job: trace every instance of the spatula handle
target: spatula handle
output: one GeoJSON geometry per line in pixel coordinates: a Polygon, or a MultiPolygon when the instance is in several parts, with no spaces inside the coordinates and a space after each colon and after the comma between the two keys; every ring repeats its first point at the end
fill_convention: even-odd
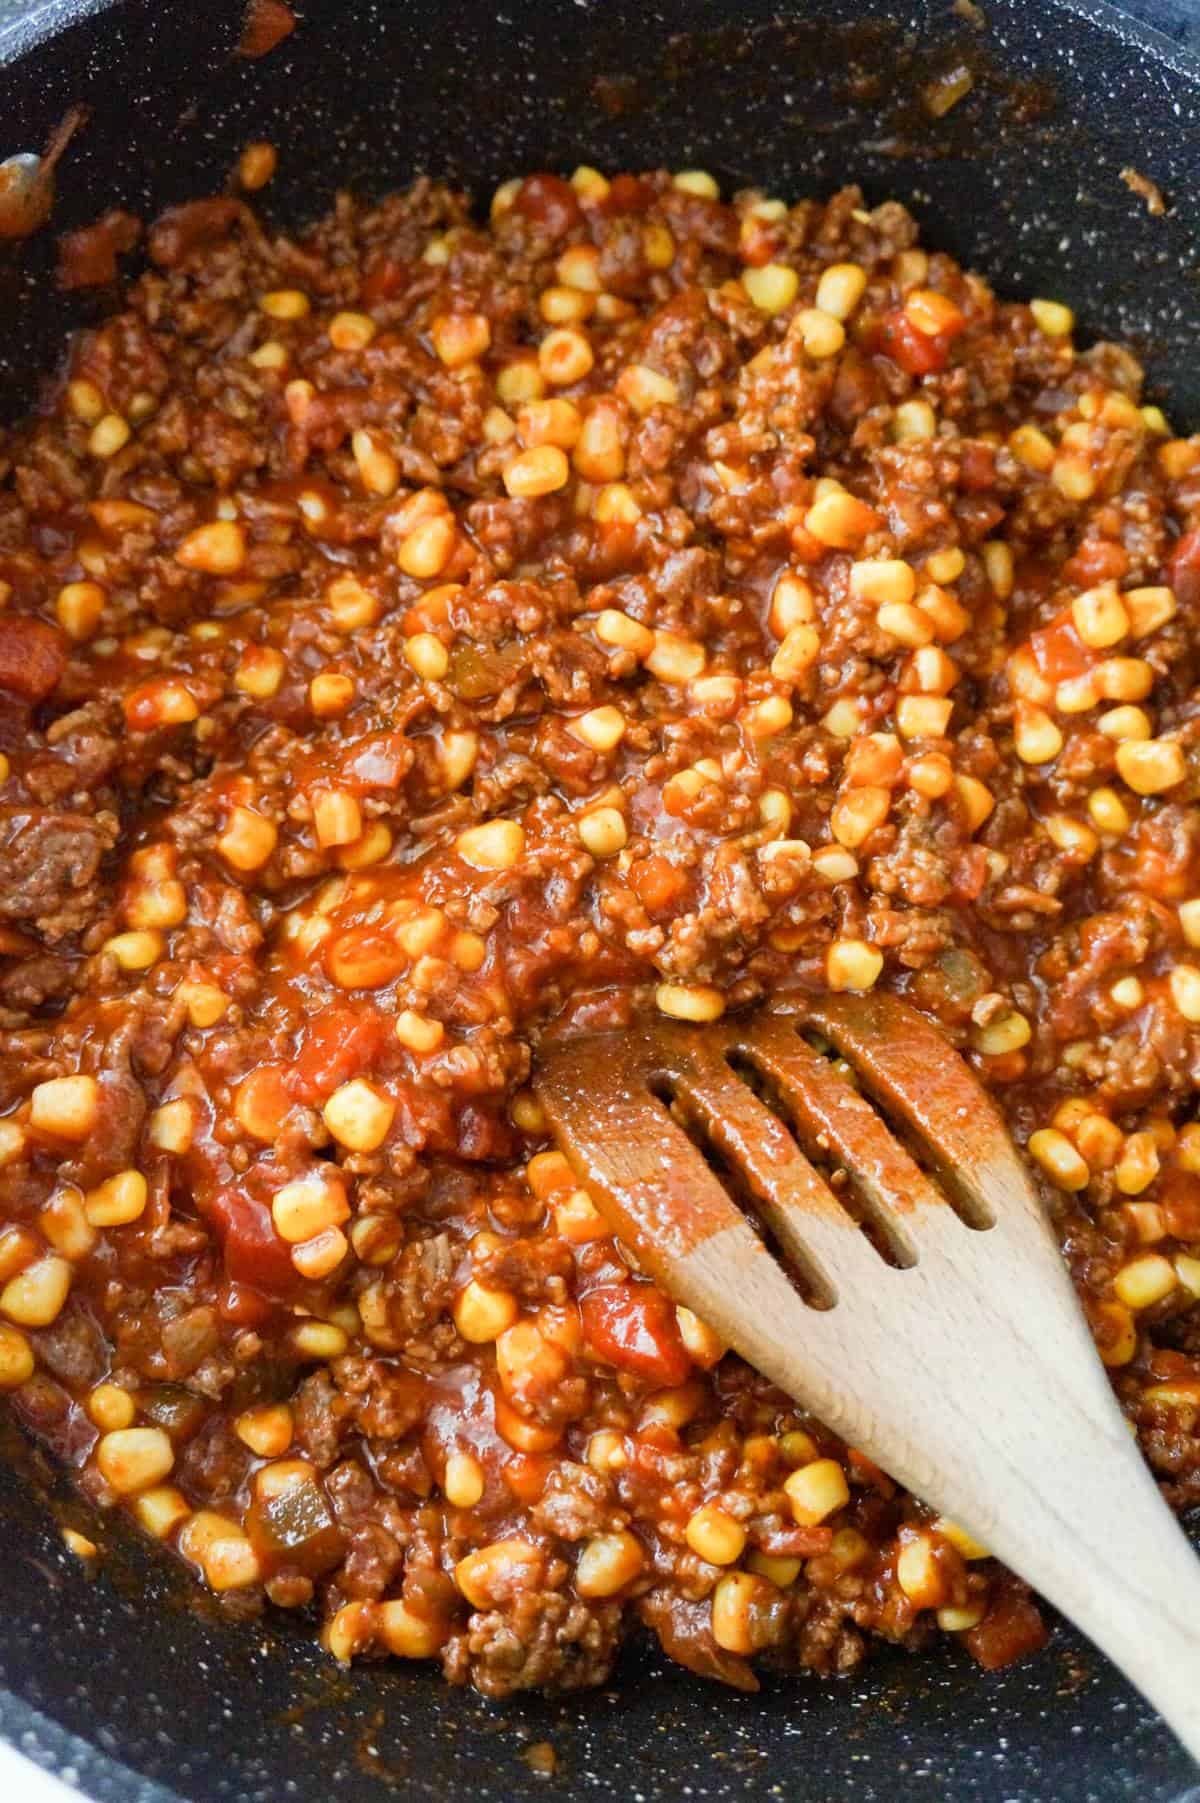
{"type": "Polygon", "coordinates": [[[1061,1456],[1022,1497],[1010,1496],[993,1530],[992,1551],[1019,1572],[1105,1652],[1161,1714],[1190,1753],[1200,1763],[1200,1563],[1157,1488],[1122,1423],[1121,1444],[1105,1446],[1099,1457],[1095,1442],[1062,1445],[1061,1456]]]}

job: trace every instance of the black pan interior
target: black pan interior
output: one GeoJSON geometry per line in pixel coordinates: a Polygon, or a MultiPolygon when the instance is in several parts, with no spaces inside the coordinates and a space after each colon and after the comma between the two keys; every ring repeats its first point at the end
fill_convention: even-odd
{"type": "MultiPolygon", "coordinates": [[[[873,201],[893,194],[915,206],[930,241],[981,267],[1004,293],[1052,295],[1073,304],[1086,332],[1132,340],[1177,423],[1200,421],[1200,370],[1196,358],[1200,68],[1166,42],[1084,0],[984,0],[985,29],[949,0],[893,6],[884,19],[848,0],[456,0],[302,0],[300,28],[263,60],[236,57],[245,0],[52,0],[0,33],[0,157],[41,147],[72,103],[92,110],[64,165],[54,228],[85,224],[112,203],[148,212],[222,185],[242,143],[266,136],[282,150],[265,208],[281,224],[318,214],[342,184],[372,195],[422,172],[451,175],[480,196],[513,172],[539,167],[707,166],[731,187],[754,180],[789,198],[859,180],[873,201]],[[973,91],[944,121],[931,122],[918,97],[923,84],[965,60],[973,91]],[[1130,167],[1161,185],[1169,211],[1154,217],[1120,177],[1130,167]]],[[[706,1686],[635,1650],[607,1691],[565,1701],[515,1700],[498,1707],[446,1689],[425,1669],[332,1668],[291,1620],[228,1627],[152,1554],[65,1501],[35,1457],[0,1466],[6,1550],[0,1581],[0,1732],[100,1797],[381,1802],[385,1798],[519,1798],[547,1787],[560,1797],[883,1803],[1116,1803],[1200,1803],[1195,1770],[1123,1681],[1065,1629],[1042,1657],[987,1678],[964,1658],[882,1659],[846,1684],[772,1683],[752,1699],[706,1686]],[[63,1509],[107,1549],[101,1575],[91,1582],[60,1542],[63,1509]],[[538,1741],[554,1747],[556,1775],[539,1776],[523,1756],[538,1741]]],[[[65,332],[103,304],[56,293],[52,232],[0,254],[0,418],[32,402],[65,332]]]]}

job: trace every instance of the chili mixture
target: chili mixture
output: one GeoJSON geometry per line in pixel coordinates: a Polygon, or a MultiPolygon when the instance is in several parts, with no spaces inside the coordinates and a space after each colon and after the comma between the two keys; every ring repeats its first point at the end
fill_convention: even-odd
{"type": "Polygon", "coordinates": [[[688,1021],[829,988],[902,992],[970,1059],[1041,1176],[1100,1352],[1148,1458],[1177,1508],[1200,1499],[1200,827],[1200,443],[1175,436],[1125,348],[1078,348],[1066,305],[1000,303],[980,277],[925,249],[901,205],[721,195],[708,173],[530,175],[502,186],[481,226],[459,196],[426,180],[370,209],[347,197],[303,237],[269,230],[244,197],[271,179],[274,150],[248,147],[236,193],[175,208],[154,225],[122,311],[71,341],[64,372],[32,420],[0,435],[0,1379],[20,1420],[70,1467],[82,1491],[169,1545],[238,1617],[272,1604],[310,1610],[333,1657],[427,1657],[487,1694],[598,1683],[638,1623],[684,1666],[749,1690],[758,1664],[845,1673],[880,1639],[914,1649],[950,1635],[991,1668],[1042,1642],[1039,1609],[1022,1584],[746,1366],[641,1276],[549,1139],[529,1078],[539,1041],[665,1014],[688,1021]]]}

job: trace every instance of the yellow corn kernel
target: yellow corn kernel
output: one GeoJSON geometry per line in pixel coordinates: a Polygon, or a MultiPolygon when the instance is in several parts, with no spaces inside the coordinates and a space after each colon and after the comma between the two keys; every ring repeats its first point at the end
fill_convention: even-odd
{"type": "Polygon", "coordinates": [[[1120,743],[1117,748],[1116,761],[1119,773],[1130,788],[1139,795],[1158,794],[1177,785],[1186,776],[1186,764],[1181,747],[1174,741],[1163,739],[1150,739],[1142,742],[1131,740],[1120,743]]]}
{"type": "Polygon", "coordinates": [[[159,1484],[170,1472],[174,1464],[174,1451],[166,1432],[156,1427],[131,1427],[104,1434],[97,1444],[96,1459],[99,1470],[112,1489],[122,1496],[159,1484]]]}
{"type": "Polygon", "coordinates": [[[294,1428],[292,1409],[285,1403],[259,1406],[242,1412],[233,1423],[238,1439],[260,1458],[279,1459],[292,1444],[294,1428]]]}
{"type": "Polygon", "coordinates": [[[356,1078],[342,1085],[330,1096],[323,1109],[323,1118],[333,1137],[343,1146],[355,1152],[370,1152],[382,1145],[390,1129],[395,1113],[395,1104],[363,1079],[356,1078]]]}
{"type": "Polygon", "coordinates": [[[164,1540],[191,1515],[190,1505],[180,1491],[172,1486],[157,1485],[141,1492],[135,1501],[134,1514],[141,1527],[155,1538],[164,1540]]]}
{"type": "Polygon", "coordinates": [[[1092,791],[1088,801],[1088,810],[1094,825],[1102,832],[1113,835],[1118,835],[1128,830],[1131,823],[1131,816],[1128,809],[1116,791],[1109,787],[1105,786],[1092,791]]]}
{"type": "Polygon", "coordinates": [[[407,1050],[419,1054],[427,1054],[435,1051],[442,1042],[445,1030],[442,1022],[425,1017],[413,1010],[404,1010],[397,1017],[394,1028],[395,1036],[407,1050]]]}
{"type": "Polygon", "coordinates": [[[864,992],[873,988],[883,970],[884,958],[881,950],[860,939],[849,938],[831,941],[826,954],[826,979],[832,989],[839,991],[864,992]]]}
{"type": "Polygon", "coordinates": [[[713,1593],[711,1608],[711,1631],[716,1644],[725,1650],[744,1656],[753,1652],[756,1644],[755,1621],[759,1609],[777,1600],[777,1592],[769,1580],[744,1572],[733,1572],[722,1576],[713,1593]]]}
{"type": "Polygon", "coordinates": [[[454,1573],[455,1583],[472,1608],[484,1610],[494,1607],[497,1586],[507,1590],[522,1582],[528,1584],[531,1575],[541,1564],[542,1556],[537,1548],[521,1540],[513,1538],[494,1542],[467,1555],[458,1561],[454,1573]]]}
{"type": "Polygon", "coordinates": [[[725,998],[721,991],[711,986],[665,983],[659,985],[655,994],[656,1006],[670,1018],[695,1022],[710,1022],[720,1018],[725,1008],[725,998]]]}
{"type": "Polygon", "coordinates": [[[227,825],[216,841],[217,848],[227,863],[240,870],[247,872],[261,868],[271,857],[278,839],[278,830],[274,823],[257,814],[247,807],[237,805],[231,811],[227,825]]]}
{"type": "Polygon", "coordinates": [[[1200,968],[1191,964],[1180,963],[1170,972],[1169,985],[1172,1001],[1183,1018],[1192,1023],[1200,1022],[1200,968]]]}
{"type": "Polygon", "coordinates": [[[129,1224],[142,1217],[148,1201],[148,1184],[142,1172],[130,1169],[114,1175],[87,1194],[85,1204],[87,1219],[91,1225],[100,1228],[129,1224]]]}
{"type": "Polygon", "coordinates": [[[724,1565],[735,1563],[740,1557],[746,1544],[746,1532],[739,1521],[715,1504],[706,1504],[689,1518],[685,1528],[685,1537],[689,1546],[696,1555],[711,1564],[724,1565]]]}
{"type": "Polygon", "coordinates": [[[0,1391],[12,1391],[32,1377],[35,1367],[34,1354],[28,1338],[17,1326],[0,1322],[0,1391]]]}
{"type": "Polygon", "coordinates": [[[1042,299],[1035,299],[1030,302],[1030,311],[1040,330],[1047,336],[1054,338],[1068,338],[1074,329],[1075,320],[1072,310],[1063,303],[1042,299]]]}
{"type": "Polygon", "coordinates": [[[377,329],[374,321],[366,314],[354,311],[341,311],[334,315],[328,326],[329,339],[334,348],[343,351],[354,351],[366,348],[374,339],[377,329]]]}
{"type": "Polygon", "coordinates": [[[501,871],[510,869],[518,863],[524,853],[525,841],[524,828],[516,821],[498,818],[467,829],[458,835],[455,845],[456,852],[463,861],[478,869],[501,871]]]}
{"type": "Polygon", "coordinates": [[[977,1561],[991,1556],[988,1549],[950,1518],[945,1516],[939,1516],[933,1524],[933,1529],[954,1548],[965,1561],[977,1561]]]}
{"type": "Polygon", "coordinates": [[[644,1555],[639,1541],[628,1530],[598,1535],[589,1540],[580,1555],[576,1568],[575,1585],[580,1597],[591,1598],[612,1596],[639,1578],[644,1567],[644,1555]]]}
{"type": "Polygon", "coordinates": [[[802,308],[795,316],[789,327],[789,338],[797,338],[807,355],[815,361],[826,361],[837,355],[845,345],[845,329],[841,321],[819,308],[802,308]]]}
{"type": "Polygon", "coordinates": [[[459,1295],[452,1309],[453,1320],[462,1338],[473,1344],[492,1343],[516,1321],[519,1309],[516,1297],[511,1292],[490,1288],[472,1278],[459,1295]]]}
{"type": "Polygon", "coordinates": [[[1146,1309],[1165,1299],[1175,1289],[1177,1280],[1175,1270],[1169,1259],[1158,1253],[1148,1253],[1134,1259],[1121,1268],[1114,1280],[1114,1293],[1121,1304],[1133,1311],[1146,1309]]]}
{"type": "Polygon", "coordinates": [[[829,266],[820,276],[815,297],[817,307],[840,321],[847,321],[856,309],[866,289],[867,277],[865,270],[855,263],[840,263],[829,266]]]}
{"type": "Polygon", "coordinates": [[[628,839],[628,829],[624,817],[617,807],[607,806],[593,809],[581,817],[578,827],[580,840],[592,856],[600,858],[613,856],[624,848],[628,839]]]}
{"type": "Polygon", "coordinates": [[[799,279],[795,270],[785,265],[769,263],[758,267],[744,270],[741,277],[742,286],[750,299],[759,310],[771,315],[781,312],[795,301],[799,288],[799,279]]]}
{"type": "Polygon", "coordinates": [[[347,1219],[350,1211],[344,1188],[338,1179],[315,1174],[283,1185],[275,1194],[271,1207],[273,1221],[279,1236],[290,1244],[300,1244],[347,1219]]]}
{"type": "Polygon", "coordinates": [[[818,1459],[799,1467],[790,1474],[783,1485],[794,1518],[800,1526],[816,1526],[849,1502],[850,1492],[843,1467],[834,1459],[818,1459]]]}
{"type": "Polygon", "coordinates": [[[855,597],[880,607],[887,605],[904,605],[912,601],[916,591],[916,577],[911,565],[902,559],[890,558],[862,559],[852,565],[850,571],[850,590],[855,597]]]}
{"type": "Polygon", "coordinates": [[[673,175],[673,186],[679,190],[713,200],[720,200],[720,187],[710,173],[702,170],[686,170],[673,175]]]}
{"type": "Polygon", "coordinates": [[[896,1558],[896,1576],[899,1587],[917,1609],[939,1608],[946,1600],[946,1583],[937,1560],[931,1536],[918,1532],[903,1540],[896,1558]]]}
{"type": "Polygon", "coordinates": [[[92,1133],[98,1119],[100,1092],[95,1078],[89,1075],[74,1075],[46,1080],[32,1090],[29,1123],[33,1132],[73,1141],[82,1141],[92,1133]]]}
{"type": "Polygon", "coordinates": [[[1029,1153],[1053,1182],[1061,1188],[1074,1191],[1086,1187],[1090,1177],[1089,1167],[1063,1133],[1051,1128],[1036,1131],[1030,1137],[1028,1144],[1029,1153]]]}
{"type": "Polygon", "coordinates": [[[481,1500],[485,1487],[485,1474],[482,1466],[472,1454],[463,1452],[453,1452],[447,1457],[443,1481],[443,1491],[448,1501],[456,1508],[471,1508],[481,1500]]]}
{"type": "Polygon", "coordinates": [[[1044,709],[1020,700],[1016,706],[1014,721],[1014,745],[1019,759],[1024,763],[1034,765],[1048,763],[1058,756],[1063,747],[1063,735],[1049,714],[1044,709]]]}

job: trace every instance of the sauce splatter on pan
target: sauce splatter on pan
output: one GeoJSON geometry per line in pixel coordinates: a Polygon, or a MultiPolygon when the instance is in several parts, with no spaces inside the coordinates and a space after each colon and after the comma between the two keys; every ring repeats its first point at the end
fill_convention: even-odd
{"type": "Polygon", "coordinates": [[[238,54],[256,60],[270,53],[296,29],[297,18],[285,0],[248,0],[242,34],[237,47],[238,54]]]}
{"type": "Polygon", "coordinates": [[[53,206],[55,168],[71,139],[86,119],[86,108],[72,107],[55,131],[43,155],[28,153],[16,154],[0,164],[0,240],[19,240],[30,236],[46,222],[53,206]]]}

